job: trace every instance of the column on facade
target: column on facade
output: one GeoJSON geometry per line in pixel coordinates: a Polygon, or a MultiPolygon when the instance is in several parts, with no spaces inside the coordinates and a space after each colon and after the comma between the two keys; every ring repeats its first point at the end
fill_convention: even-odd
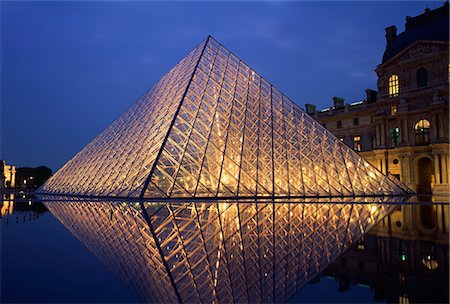
{"type": "Polygon", "coordinates": [[[432,142],[433,142],[438,139],[438,129],[439,125],[438,118],[439,120],[438,114],[435,114],[430,117],[432,117],[431,124],[431,136],[432,142]]]}
{"type": "Polygon", "coordinates": [[[400,180],[405,183],[407,183],[406,165],[405,164],[404,155],[400,154],[399,153],[400,176],[400,180]]]}
{"type": "Polygon", "coordinates": [[[386,143],[385,145],[385,127],[384,123],[381,124],[380,145],[384,147],[385,147],[386,143]]]}
{"type": "Polygon", "coordinates": [[[448,172],[449,171],[448,168],[449,163],[448,162],[448,155],[444,153],[442,153],[441,156],[441,162],[442,178],[442,182],[443,184],[447,184],[449,183],[448,172]]]}
{"type": "Polygon", "coordinates": [[[375,160],[376,158],[376,168],[381,172],[384,174],[386,174],[385,168],[386,168],[384,156],[384,154],[377,154],[375,160]]]}
{"type": "Polygon", "coordinates": [[[444,133],[445,135],[444,126],[444,117],[443,119],[442,115],[438,115],[439,123],[439,130],[440,138],[445,138],[444,133]]]}
{"type": "Polygon", "coordinates": [[[380,145],[380,135],[379,128],[379,124],[376,124],[376,132],[375,136],[376,140],[376,146],[379,147],[380,145]]]}
{"type": "Polygon", "coordinates": [[[409,143],[409,135],[407,123],[407,119],[404,119],[403,121],[404,137],[403,135],[404,141],[405,144],[409,143]]]}
{"type": "Polygon", "coordinates": [[[385,174],[388,174],[389,170],[389,163],[388,152],[385,152],[384,155],[384,162],[385,170],[385,174]]]}
{"type": "Polygon", "coordinates": [[[381,157],[377,156],[375,158],[375,163],[376,163],[375,167],[381,172],[383,172],[382,167],[382,165],[380,163],[380,158],[381,157]]]}
{"type": "Polygon", "coordinates": [[[411,187],[414,187],[413,182],[411,168],[412,168],[411,163],[412,154],[408,153],[399,153],[400,163],[400,169],[401,173],[400,177],[401,181],[405,183],[411,187]]]}
{"type": "Polygon", "coordinates": [[[440,178],[439,161],[439,153],[435,152],[433,153],[434,161],[434,182],[436,185],[440,184],[440,178]]]}

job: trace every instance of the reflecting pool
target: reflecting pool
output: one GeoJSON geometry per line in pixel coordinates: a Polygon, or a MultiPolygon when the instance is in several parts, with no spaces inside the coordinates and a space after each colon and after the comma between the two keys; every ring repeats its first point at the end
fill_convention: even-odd
{"type": "Polygon", "coordinates": [[[390,197],[383,200],[372,198],[329,200],[279,200],[175,201],[148,202],[136,201],[103,201],[64,197],[43,197],[44,203],[35,200],[3,201],[1,225],[2,229],[2,302],[252,302],[401,302],[448,302],[448,204],[404,203],[390,197]]]}

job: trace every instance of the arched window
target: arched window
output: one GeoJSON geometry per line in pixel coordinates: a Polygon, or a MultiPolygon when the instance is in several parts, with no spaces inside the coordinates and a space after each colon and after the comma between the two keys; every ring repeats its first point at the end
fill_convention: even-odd
{"type": "Polygon", "coordinates": [[[422,145],[429,144],[430,140],[430,123],[427,119],[422,119],[417,122],[414,126],[415,131],[416,145],[422,145]]]}
{"type": "Polygon", "coordinates": [[[399,80],[398,76],[394,74],[389,77],[389,82],[388,80],[389,86],[389,97],[394,97],[398,96],[399,92],[399,80]]]}
{"type": "Polygon", "coordinates": [[[418,69],[416,73],[417,85],[417,87],[422,87],[427,86],[428,83],[427,78],[427,70],[424,68],[422,67],[418,69]]]}

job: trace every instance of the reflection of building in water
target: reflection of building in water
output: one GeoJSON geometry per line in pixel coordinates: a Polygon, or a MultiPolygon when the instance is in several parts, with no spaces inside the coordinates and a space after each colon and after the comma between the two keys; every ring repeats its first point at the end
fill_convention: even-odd
{"type": "Polygon", "coordinates": [[[340,280],[340,290],[344,292],[350,289],[351,284],[361,284],[369,286],[375,291],[375,301],[386,300],[390,303],[394,302],[407,303],[430,302],[449,302],[448,290],[449,278],[449,205],[435,205],[407,206],[403,206],[384,219],[361,240],[354,245],[325,271],[325,275],[330,275],[340,280]]]}
{"type": "Polygon", "coordinates": [[[14,201],[14,194],[7,194],[4,198],[0,203],[0,220],[6,224],[6,225],[14,223],[23,223],[37,220],[40,218],[40,214],[47,211],[44,205],[40,202],[30,200],[26,201],[14,201]]]}
{"type": "Polygon", "coordinates": [[[0,160],[0,189],[7,188],[11,188],[15,187],[16,170],[15,166],[11,165],[7,165],[5,161],[4,160],[0,160]]]}
{"type": "Polygon", "coordinates": [[[164,302],[283,302],[323,269],[394,207],[389,205],[337,203],[333,204],[320,203],[247,201],[150,203],[145,205],[147,213],[143,213],[138,203],[91,202],[73,198],[66,201],[50,201],[45,203],[51,212],[102,262],[143,301],[164,302]]]}
{"type": "Polygon", "coordinates": [[[408,239],[415,239],[419,238],[441,243],[448,243],[449,227],[449,208],[448,204],[426,204],[418,206],[405,205],[400,207],[373,229],[372,233],[381,236],[390,236],[408,239]]]}
{"type": "Polygon", "coordinates": [[[0,216],[1,217],[3,217],[12,214],[14,210],[14,202],[12,201],[8,201],[6,200],[1,203],[0,216]]]}
{"type": "Polygon", "coordinates": [[[334,106],[314,113],[314,117],[339,138],[384,173],[390,172],[419,193],[432,193],[438,195],[449,194],[449,110],[448,102],[449,94],[449,9],[447,1],[443,6],[433,10],[427,9],[419,16],[406,18],[405,31],[397,35],[397,29],[394,25],[386,28],[386,47],[381,64],[376,69],[378,80],[378,92],[367,90],[367,99],[345,106],[342,99],[334,98],[334,106]]]}

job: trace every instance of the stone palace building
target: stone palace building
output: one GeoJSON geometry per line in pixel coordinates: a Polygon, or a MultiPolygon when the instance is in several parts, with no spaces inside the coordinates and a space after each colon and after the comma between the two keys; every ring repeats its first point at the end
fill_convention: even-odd
{"type": "Polygon", "coordinates": [[[414,17],[406,17],[405,31],[398,35],[396,26],[386,27],[386,46],[381,63],[375,70],[378,76],[378,92],[366,89],[366,100],[345,105],[343,98],[333,97],[334,106],[317,112],[314,105],[306,105],[307,111],[346,144],[354,149],[384,173],[391,173],[405,183],[412,189],[422,194],[432,194],[436,196],[448,195],[449,189],[449,13],[448,1],[435,10],[425,9],[424,14],[414,17]]]}

